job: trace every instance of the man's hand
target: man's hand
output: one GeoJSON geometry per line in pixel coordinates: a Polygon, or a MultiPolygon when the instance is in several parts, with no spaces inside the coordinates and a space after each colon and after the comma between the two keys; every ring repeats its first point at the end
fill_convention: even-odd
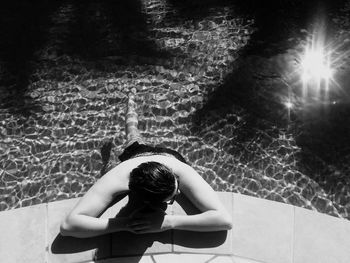
{"type": "Polygon", "coordinates": [[[146,233],[151,233],[164,231],[170,229],[171,227],[167,219],[166,214],[162,209],[158,208],[147,208],[148,209],[142,208],[137,210],[129,216],[128,221],[126,224],[127,230],[133,233],[139,234],[146,233]]]}

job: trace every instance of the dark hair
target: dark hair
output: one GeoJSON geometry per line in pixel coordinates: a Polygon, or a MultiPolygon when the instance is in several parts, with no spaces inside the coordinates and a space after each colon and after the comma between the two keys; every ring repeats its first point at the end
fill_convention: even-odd
{"type": "Polygon", "coordinates": [[[153,203],[158,203],[162,202],[172,194],[175,190],[175,176],[171,170],[164,165],[157,162],[146,162],[141,164],[137,167],[132,170],[130,174],[129,187],[130,191],[137,194],[141,198],[146,201],[153,203]]]}

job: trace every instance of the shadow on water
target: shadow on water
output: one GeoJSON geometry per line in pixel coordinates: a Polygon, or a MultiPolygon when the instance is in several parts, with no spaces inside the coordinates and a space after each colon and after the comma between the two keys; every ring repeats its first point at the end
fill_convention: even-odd
{"type": "Polygon", "coordinates": [[[118,41],[118,47],[114,52],[120,55],[129,55],[131,54],[148,57],[154,56],[158,57],[167,55],[166,52],[160,50],[154,41],[149,38],[151,34],[147,26],[147,21],[146,14],[142,10],[142,5],[141,0],[123,1],[106,0],[104,3],[104,9],[111,21],[118,41]]]}
{"type": "MultiPolygon", "coordinates": [[[[38,60],[37,54],[50,39],[49,31],[53,29],[55,23],[52,19],[55,11],[59,13],[58,6],[71,5],[74,9],[73,16],[66,26],[67,32],[59,36],[59,46],[56,56],[67,55],[88,63],[99,70],[108,71],[107,66],[99,68],[99,61],[107,57],[118,57],[112,61],[114,65],[119,63],[123,64],[136,63],[129,58],[132,57],[164,58],[168,56],[167,52],[160,51],[156,44],[149,37],[150,33],[147,28],[147,23],[145,15],[142,11],[141,1],[137,0],[127,1],[114,1],[110,0],[94,1],[63,1],[65,2],[42,0],[31,2],[17,0],[10,3],[2,4],[1,10],[0,51],[2,97],[1,108],[9,108],[18,113],[25,114],[30,109],[41,107],[34,103],[30,97],[26,96],[28,86],[34,79],[35,64],[38,60]]],[[[63,20],[67,18],[63,14],[58,18],[63,20]]],[[[57,21],[62,25],[65,21],[57,21]]]]}
{"type": "Polygon", "coordinates": [[[141,8],[141,0],[123,1],[102,0],[104,1],[80,1],[76,3],[77,11],[77,17],[71,27],[69,37],[66,41],[68,54],[76,55],[84,59],[97,59],[108,56],[119,56],[126,57],[131,55],[146,56],[161,55],[154,42],[148,39],[150,32],[148,31],[146,17],[141,8]]]}
{"type": "Polygon", "coordinates": [[[286,126],[288,120],[284,106],[282,104],[272,100],[260,91],[261,87],[254,76],[254,73],[248,64],[242,59],[238,59],[234,70],[226,76],[223,83],[209,95],[207,100],[201,109],[197,111],[193,117],[195,121],[194,125],[198,126],[203,122],[216,122],[223,118],[230,113],[238,113],[238,116],[243,111],[245,116],[245,120],[237,139],[241,143],[248,142],[256,136],[256,130],[260,129],[264,130],[276,126],[282,128],[286,126]]]}
{"type": "Polygon", "coordinates": [[[33,70],[33,63],[36,59],[35,52],[39,50],[45,43],[47,35],[47,27],[50,23],[50,16],[58,6],[58,2],[45,0],[32,1],[34,2],[22,1],[9,1],[1,4],[0,33],[0,41],[1,85],[1,107],[7,108],[11,108],[17,113],[26,114],[28,109],[38,107],[30,98],[25,95],[33,70]]]}
{"type": "Polygon", "coordinates": [[[335,194],[340,193],[339,185],[347,185],[347,188],[350,189],[350,181],[345,174],[348,174],[350,153],[350,120],[349,113],[350,107],[349,102],[345,103],[340,103],[336,105],[329,105],[327,108],[323,107],[314,107],[305,114],[303,122],[302,131],[296,139],[297,143],[302,149],[301,156],[304,172],[313,176],[328,193],[335,194]]]}

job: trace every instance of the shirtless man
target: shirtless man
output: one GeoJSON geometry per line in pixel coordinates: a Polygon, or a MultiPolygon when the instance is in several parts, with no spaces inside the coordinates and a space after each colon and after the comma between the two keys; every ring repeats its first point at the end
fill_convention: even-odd
{"type": "Polygon", "coordinates": [[[128,106],[126,120],[127,147],[124,152],[119,158],[122,162],[99,179],[80,200],[61,224],[60,231],[61,235],[83,238],[121,231],[127,231],[139,234],[176,229],[196,231],[210,231],[229,230],[232,226],[231,217],[220,201],[216,193],[194,169],[186,163],[185,159],[178,153],[169,149],[148,146],[144,144],[137,127],[138,122],[135,109],[134,92],[131,92],[128,97],[128,106]],[[121,194],[137,196],[148,210],[139,209],[127,216],[107,219],[97,217],[121,194]],[[165,204],[172,204],[180,191],[199,209],[200,213],[193,215],[167,215],[160,207],[165,204]]]}

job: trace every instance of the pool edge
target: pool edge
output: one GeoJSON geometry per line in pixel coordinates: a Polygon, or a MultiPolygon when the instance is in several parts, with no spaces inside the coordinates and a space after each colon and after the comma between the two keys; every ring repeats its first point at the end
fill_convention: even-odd
{"type": "MultiPolygon", "coordinates": [[[[133,255],[132,248],[127,252],[115,249],[126,237],[122,235],[109,235],[86,240],[75,239],[61,240],[58,235],[60,222],[79,198],[71,199],[26,207],[0,212],[0,257],[7,262],[90,262],[99,259],[100,262],[135,262],[135,256],[141,262],[165,262],[167,257],[187,262],[263,262],[267,263],[336,262],[347,262],[350,257],[350,251],[346,248],[350,247],[350,221],[298,207],[282,203],[229,192],[218,192],[219,197],[232,215],[233,228],[225,234],[170,231],[143,237],[138,244],[137,254],[133,255]],[[72,242],[71,250],[60,249],[60,243],[72,242]],[[74,245],[79,243],[79,248],[73,249],[74,245]],[[211,259],[204,255],[212,255],[211,259]]],[[[102,216],[109,217],[126,204],[124,199],[118,204],[107,210],[102,216]]],[[[168,213],[187,213],[178,204],[168,208],[168,213]]],[[[131,243],[133,237],[128,237],[131,243]]]]}

